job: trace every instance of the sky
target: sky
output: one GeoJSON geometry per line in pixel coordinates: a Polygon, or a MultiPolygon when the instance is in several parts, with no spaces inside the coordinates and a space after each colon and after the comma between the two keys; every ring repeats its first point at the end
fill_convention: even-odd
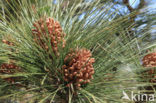
{"type": "MultiPolygon", "coordinates": [[[[156,10],[156,0],[145,0],[145,1],[147,4],[148,8],[155,8],[156,10]]],[[[133,8],[137,7],[137,6],[140,2],[140,0],[129,0],[129,2],[133,8]]]]}

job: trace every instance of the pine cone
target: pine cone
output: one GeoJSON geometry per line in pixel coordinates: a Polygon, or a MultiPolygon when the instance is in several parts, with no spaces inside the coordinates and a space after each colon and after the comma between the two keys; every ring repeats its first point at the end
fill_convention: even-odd
{"type": "MultiPolygon", "coordinates": [[[[20,67],[19,67],[12,63],[8,64],[7,63],[3,63],[2,65],[1,63],[0,69],[0,73],[3,74],[13,74],[20,70],[20,67]]],[[[5,80],[11,83],[14,83],[15,82],[15,78],[5,78],[5,80]]]]}
{"type": "Polygon", "coordinates": [[[156,53],[151,53],[145,56],[144,57],[142,61],[143,61],[143,66],[146,67],[156,67],[156,53]]]}
{"type": "Polygon", "coordinates": [[[69,88],[70,84],[73,84],[74,85],[76,89],[78,89],[82,86],[81,85],[89,83],[92,78],[93,80],[94,69],[92,64],[95,62],[94,58],[91,58],[92,55],[90,51],[86,49],[77,49],[75,50],[73,52],[73,50],[65,57],[64,61],[65,65],[62,66],[63,71],[64,75],[64,82],[65,80],[68,84],[67,85],[69,88]]]}
{"type": "Polygon", "coordinates": [[[58,54],[58,44],[59,46],[61,42],[62,44],[63,49],[65,46],[65,41],[64,39],[65,33],[63,33],[61,26],[56,20],[55,22],[53,18],[47,18],[45,19],[41,18],[41,19],[33,24],[35,28],[36,29],[32,29],[32,32],[34,36],[34,40],[43,48],[47,50],[48,50],[48,47],[45,41],[46,39],[46,41],[50,40],[52,49],[55,54],[58,54]]]}
{"type": "MultiPolygon", "coordinates": [[[[143,62],[143,66],[146,67],[156,67],[156,53],[151,53],[145,56],[144,57],[142,61],[143,62]]],[[[150,80],[150,81],[155,83],[156,82],[156,78],[155,80],[156,76],[154,74],[156,73],[155,69],[150,68],[152,69],[148,70],[148,73],[151,78],[155,78],[150,80]]]]}

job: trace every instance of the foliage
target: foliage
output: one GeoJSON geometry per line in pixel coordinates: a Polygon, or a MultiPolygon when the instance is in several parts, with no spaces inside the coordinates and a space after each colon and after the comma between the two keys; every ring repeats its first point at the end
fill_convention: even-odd
{"type": "MultiPolygon", "coordinates": [[[[0,16],[0,53],[0,64],[7,63],[12,63],[21,68],[21,70],[11,74],[0,73],[0,99],[6,99],[11,98],[12,101],[16,98],[17,102],[22,98],[32,102],[45,103],[49,102],[64,103],[108,103],[106,102],[115,103],[123,103],[122,94],[123,91],[131,91],[137,92],[137,89],[141,86],[148,86],[152,84],[147,82],[146,78],[139,78],[142,76],[141,72],[145,70],[140,61],[144,54],[147,48],[151,48],[149,45],[145,49],[138,46],[143,44],[142,40],[146,37],[149,31],[144,32],[138,36],[133,37],[129,36],[129,28],[132,28],[131,22],[130,18],[134,16],[137,11],[135,11],[127,15],[121,16],[117,18],[110,19],[112,15],[116,15],[116,11],[112,12],[109,15],[108,12],[115,3],[106,8],[99,0],[91,2],[90,3],[84,16],[81,20],[79,14],[84,14],[83,10],[76,11],[81,5],[83,0],[73,2],[72,6],[65,8],[61,6],[64,1],[59,1],[56,3],[50,0],[35,0],[32,2],[29,0],[22,0],[17,3],[13,1],[7,2],[9,6],[15,12],[12,14],[5,5],[4,8],[6,15],[2,14],[0,16]],[[64,81],[62,71],[62,66],[65,65],[64,60],[71,50],[71,49],[84,48],[90,50],[95,61],[93,65],[95,73],[91,82],[84,85],[78,90],[71,85],[70,87],[66,86],[66,81],[64,81]],[[44,18],[48,18],[49,16],[60,23],[62,30],[66,35],[64,38],[66,42],[64,49],[61,45],[58,45],[58,49],[59,55],[56,55],[52,47],[50,36],[42,36],[42,40],[48,48],[47,50],[34,41],[34,37],[32,29],[35,29],[34,23],[42,18],[45,20],[43,23],[46,35],[48,32],[48,27],[46,27],[46,21],[44,18]],[[7,78],[18,78],[13,82],[9,82],[5,80],[7,78]],[[8,42],[12,43],[14,45],[9,46],[8,42]],[[4,40],[9,41],[4,44],[4,40]],[[19,11],[16,11],[18,7],[19,11]]],[[[43,30],[40,30],[41,34],[44,34],[43,30]]],[[[105,3],[109,3],[109,1],[105,3]]]]}

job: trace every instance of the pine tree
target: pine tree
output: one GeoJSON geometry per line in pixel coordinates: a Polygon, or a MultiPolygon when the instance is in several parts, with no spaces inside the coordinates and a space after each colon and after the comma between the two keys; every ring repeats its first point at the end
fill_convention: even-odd
{"type": "MultiPolygon", "coordinates": [[[[137,94],[139,90],[143,93],[147,92],[145,86],[150,86],[154,83],[149,81],[151,78],[146,78],[149,74],[143,63],[142,58],[146,55],[146,51],[155,46],[149,44],[145,49],[143,40],[148,36],[149,31],[143,32],[136,32],[135,36],[129,36],[129,29],[139,30],[137,22],[130,20],[139,12],[136,10],[124,16],[116,16],[117,9],[113,12],[109,10],[116,4],[114,2],[106,1],[101,4],[101,0],[97,0],[85,3],[86,1],[81,0],[72,2],[72,4],[63,6],[65,1],[61,0],[54,0],[58,2],[51,0],[18,0],[18,2],[13,0],[8,2],[6,7],[3,1],[2,3],[5,13],[1,13],[0,18],[0,86],[0,100],[6,102],[16,102],[49,103],[118,103],[129,102],[128,100],[122,99],[123,91],[128,92],[134,91],[137,94]],[[87,11],[83,9],[87,7],[87,11]]],[[[152,23],[147,24],[148,28],[152,23]]]]}

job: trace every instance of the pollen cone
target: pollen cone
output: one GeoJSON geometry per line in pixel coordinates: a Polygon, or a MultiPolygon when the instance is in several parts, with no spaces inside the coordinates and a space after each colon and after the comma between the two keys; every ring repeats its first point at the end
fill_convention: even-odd
{"type": "Polygon", "coordinates": [[[94,58],[92,58],[92,54],[91,54],[90,50],[88,50],[84,48],[82,49],[71,50],[71,52],[65,57],[64,61],[65,65],[62,66],[62,67],[64,74],[64,80],[69,83],[67,85],[72,83],[75,87],[75,88],[79,89],[82,85],[89,83],[91,79],[93,79],[94,70],[93,65],[94,61],[95,62],[94,58]]]}
{"type": "Polygon", "coordinates": [[[59,54],[58,52],[58,48],[60,44],[64,49],[65,45],[65,43],[64,36],[65,38],[65,33],[63,33],[62,29],[60,24],[52,18],[41,18],[41,19],[37,21],[33,24],[34,28],[33,30],[32,28],[32,33],[34,37],[35,42],[36,42],[43,48],[47,50],[49,49],[48,45],[47,44],[48,41],[50,41],[51,47],[53,51],[55,54],[59,54]]]}

